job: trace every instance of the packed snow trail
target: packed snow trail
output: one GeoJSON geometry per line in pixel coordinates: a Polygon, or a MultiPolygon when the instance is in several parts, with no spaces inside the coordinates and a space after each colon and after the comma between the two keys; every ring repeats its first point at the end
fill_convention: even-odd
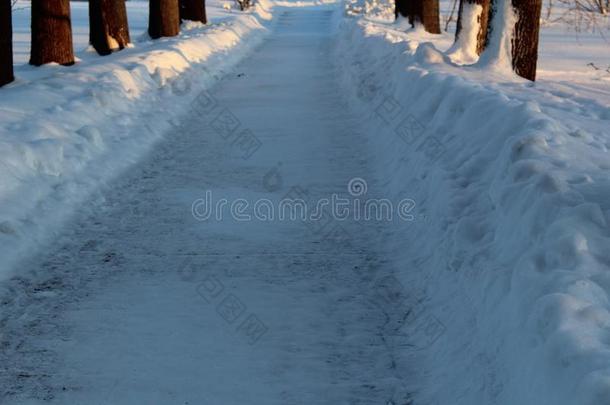
{"type": "Polygon", "coordinates": [[[230,131],[236,121],[219,121],[200,110],[185,112],[185,117],[170,117],[177,127],[143,161],[90,199],[48,248],[21,264],[23,276],[3,284],[1,383],[4,404],[32,403],[87,404],[368,404],[405,403],[407,399],[385,332],[391,307],[375,285],[385,268],[373,241],[379,239],[377,225],[347,220],[319,230],[319,225],[297,221],[235,221],[226,212],[222,220],[196,221],[191,212],[192,203],[210,191],[213,199],[277,200],[296,191],[308,192],[308,199],[347,194],[346,186],[353,177],[367,177],[367,159],[364,135],[358,131],[360,117],[350,111],[337,80],[338,71],[330,59],[338,10],[332,6],[284,9],[269,39],[210,92],[202,95],[216,110],[239,120],[240,130],[251,129],[262,145],[246,160],[242,146],[222,131],[230,131]]]}

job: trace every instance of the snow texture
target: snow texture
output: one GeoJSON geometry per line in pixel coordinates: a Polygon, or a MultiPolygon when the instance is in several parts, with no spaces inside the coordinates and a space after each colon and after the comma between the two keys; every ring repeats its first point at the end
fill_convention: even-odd
{"type": "MultiPolygon", "coordinates": [[[[182,113],[195,94],[194,89],[203,89],[213,84],[238,61],[248,54],[267,34],[271,16],[266,8],[272,5],[260,0],[252,13],[240,14],[221,11],[219,3],[211,3],[211,25],[187,22],[179,37],[151,41],[145,34],[130,48],[105,57],[95,56],[89,48],[79,53],[80,62],[71,67],[48,65],[41,68],[24,65],[16,68],[17,81],[0,91],[0,255],[4,258],[0,264],[0,279],[8,277],[14,261],[45,239],[52,236],[48,232],[64,220],[86,195],[139,159],[170,127],[169,121],[174,115],[182,113]]],[[[71,3],[76,8],[75,33],[86,19],[86,3],[71,3]]],[[[148,3],[128,2],[128,11],[136,10],[133,26],[140,27],[142,6],[148,3]]],[[[23,20],[17,19],[17,51],[25,53],[19,32],[23,20]]],[[[76,44],[87,35],[76,35],[76,44]]],[[[23,9],[17,14],[23,17],[23,9]]],[[[138,37],[137,30],[131,35],[138,37]]]]}
{"type": "MultiPolygon", "coordinates": [[[[221,404],[608,405],[610,396],[610,230],[609,154],[610,77],[586,64],[610,65],[606,43],[586,33],[576,40],[554,24],[542,29],[539,80],[536,85],[517,78],[505,65],[507,31],[496,31],[493,58],[461,67],[447,53],[453,42],[452,34],[432,35],[408,27],[403,20],[391,25],[392,8],[384,3],[258,2],[252,12],[239,13],[224,2],[211,2],[211,25],[186,23],[179,37],[152,41],[145,36],[145,3],[128,2],[134,46],[104,58],[96,55],[86,45],[86,4],[72,3],[79,63],[75,66],[16,67],[18,81],[0,90],[0,341],[0,384],[3,404],[110,404],[159,403],[221,404]],[[295,191],[312,200],[343,192],[354,177],[367,180],[366,197],[416,201],[415,221],[386,223],[350,220],[327,223],[195,221],[190,205],[210,189],[219,197],[278,200],[295,191]],[[236,133],[253,135],[255,149],[233,139],[236,133]]],[[[26,12],[18,9],[15,27],[18,62],[27,61],[26,12]]]]}
{"type": "MultiPolygon", "coordinates": [[[[208,190],[226,198],[266,198],[274,201],[295,193],[314,199],[336,193],[349,196],[346,186],[355,175],[370,173],[360,117],[348,108],[346,95],[341,89],[332,47],[340,10],[334,6],[274,8],[274,30],[253,52],[207,91],[191,88],[182,97],[168,100],[181,103],[182,111],[171,114],[174,124],[144,158],[87,198],[53,240],[19,263],[19,275],[2,284],[2,346],[0,368],[3,404],[135,404],[337,404],[406,403],[412,394],[405,391],[386,337],[393,332],[392,320],[404,316],[392,304],[389,262],[379,255],[375,238],[379,226],[368,227],[356,221],[313,222],[287,221],[196,221],[191,214],[191,204],[208,190]],[[248,156],[234,140],[233,130],[255,134],[261,146],[248,156]],[[189,111],[185,104],[194,90],[199,95],[189,111]]],[[[82,131],[93,139],[95,131],[82,131]]]]}
{"type": "MultiPolygon", "coordinates": [[[[431,344],[426,334],[418,337],[425,348],[416,353],[404,349],[402,365],[409,389],[417,391],[414,404],[563,404],[602,405],[610,400],[610,284],[608,159],[610,141],[608,104],[586,97],[590,89],[572,82],[572,94],[554,92],[558,83],[543,82],[531,87],[509,73],[501,77],[496,68],[482,65],[468,68],[454,66],[437,46],[415,32],[397,33],[389,26],[362,18],[344,22],[337,59],[345,62],[344,88],[353,90],[353,106],[370,118],[364,132],[370,134],[367,145],[378,158],[377,177],[391,200],[407,193],[418,203],[420,220],[411,227],[396,227],[388,232],[386,256],[395,260],[396,275],[404,286],[420,294],[423,310],[443,324],[445,333],[431,344]]],[[[439,47],[447,44],[440,35],[439,47]]]]}
{"type": "Polygon", "coordinates": [[[478,60],[477,47],[477,38],[480,27],[479,20],[484,8],[480,5],[473,3],[464,2],[462,14],[462,31],[451,48],[447,52],[453,62],[460,64],[471,64],[478,60]]]}

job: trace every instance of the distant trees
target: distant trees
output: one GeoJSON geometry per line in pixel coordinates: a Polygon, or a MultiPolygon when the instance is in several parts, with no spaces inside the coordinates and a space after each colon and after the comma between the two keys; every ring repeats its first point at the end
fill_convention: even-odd
{"type": "Polygon", "coordinates": [[[73,50],[69,0],[31,0],[31,47],[30,64],[38,66],[44,64],[54,62],[63,65],[70,65],[74,64],[74,57],[73,50]]]}
{"type": "MultiPolygon", "coordinates": [[[[75,62],[72,39],[72,32],[69,0],[31,0],[31,39],[30,64],[38,66],[49,63],[57,63],[63,65],[71,65],[75,62]]],[[[90,43],[99,55],[108,55],[114,51],[124,49],[130,42],[129,28],[125,0],[89,0],[90,43]]],[[[149,20],[148,33],[152,39],[175,36],[179,33],[181,19],[207,23],[205,0],[149,0],[149,20]]],[[[17,0],[0,0],[0,86],[14,80],[12,38],[12,7],[17,0]]],[[[240,0],[241,9],[250,7],[250,0],[240,0]]]]}
{"type": "Polygon", "coordinates": [[[0,0],[0,86],[4,85],[13,81],[14,80],[13,69],[12,42],[12,25],[11,4],[11,0],[0,0]]]}
{"type": "Polygon", "coordinates": [[[576,1],[577,8],[578,7],[584,11],[595,12],[603,15],[607,14],[610,10],[610,0],[586,0],[582,1],[576,1]]]}
{"type": "Polygon", "coordinates": [[[399,15],[408,18],[409,23],[413,26],[418,24],[422,24],[425,30],[430,33],[437,34],[441,33],[440,27],[439,6],[439,0],[395,0],[395,15],[397,19],[399,15]]]}
{"type": "Polygon", "coordinates": [[[205,7],[205,0],[179,0],[180,10],[180,17],[181,21],[188,20],[201,22],[205,24],[207,23],[207,19],[205,7]]]}
{"type": "MultiPolygon", "coordinates": [[[[537,62],[539,29],[542,0],[460,0],[455,42],[468,35],[468,41],[475,40],[476,53],[480,55],[490,42],[490,35],[508,37],[510,42],[510,60],[513,70],[519,75],[530,80],[535,80],[537,62]],[[509,12],[504,12],[504,6],[509,6],[509,12]]],[[[53,62],[63,65],[74,64],[69,0],[31,0],[31,46],[30,65],[40,65],[53,62]]],[[[125,48],[130,40],[125,0],[89,0],[90,43],[101,56],[125,48]]],[[[149,0],[149,20],[148,33],[152,39],[179,35],[181,19],[207,23],[205,0],[149,0]]],[[[406,17],[413,26],[421,24],[428,33],[440,33],[439,0],[395,0],[395,15],[406,17]]],[[[0,0],[0,86],[10,82],[14,79],[13,74],[11,0],[0,0]]],[[[607,13],[610,0],[585,0],[581,9],[590,12],[607,13]]],[[[251,6],[251,0],[235,0],[243,11],[251,6]]],[[[565,2],[574,0],[559,0],[565,2]]]]}
{"type": "Polygon", "coordinates": [[[128,23],[125,0],[89,0],[90,43],[100,55],[107,55],[114,51],[124,49],[130,42],[128,23]]]}
{"type": "Polygon", "coordinates": [[[180,28],[180,13],[179,0],[149,0],[149,20],[148,31],[149,35],[153,40],[161,37],[170,37],[178,35],[180,28]]]}
{"type": "Polygon", "coordinates": [[[577,30],[584,28],[594,28],[604,23],[603,16],[606,16],[610,11],[610,0],[556,0],[561,5],[558,9],[557,15],[553,15],[553,0],[549,0],[546,13],[546,20],[560,20],[572,26],[577,30]]]}

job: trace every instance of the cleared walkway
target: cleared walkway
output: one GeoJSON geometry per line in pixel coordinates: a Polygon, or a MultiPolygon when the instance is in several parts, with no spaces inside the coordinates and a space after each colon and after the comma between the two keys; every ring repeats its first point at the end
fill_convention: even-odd
{"type": "MultiPolygon", "coordinates": [[[[274,202],[304,191],[309,202],[335,193],[346,197],[349,180],[367,174],[366,146],[358,125],[359,117],[349,111],[337,80],[331,57],[335,8],[285,8],[272,34],[254,54],[234,69],[210,94],[203,94],[191,115],[173,118],[177,129],[140,164],[89,202],[50,248],[24,264],[31,277],[13,281],[16,297],[3,302],[2,338],[2,403],[271,405],[276,404],[393,404],[397,383],[392,357],[382,333],[386,318],[383,298],[374,287],[381,261],[373,241],[380,239],[374,227],[353,221],[235,220],[225,208],[222,220],[197,221],[190,212],[193,202],[210,194],[211,201],[244,199],[251,204],[262,198],[274,202]]],[[[198,213],[204,216],[206,207],[199,205],[198,213]]]]}

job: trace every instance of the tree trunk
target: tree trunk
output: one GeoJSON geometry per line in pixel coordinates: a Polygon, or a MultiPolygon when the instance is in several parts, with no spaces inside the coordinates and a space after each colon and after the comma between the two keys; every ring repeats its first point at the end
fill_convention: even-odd
{"type": "Polygon", "coordinates": [[[12,42],[12,25],[11,0],[0,0],[0,86],[4,85],[14,80],[13,67],[12,42]]]}
{"type": "Polygon", "coordinates": [[[440,25],[439,8],[439,0],[423,0],[422,5],[422,11],[420,20],[423,24],[426,31],[430,33],[437,34],[441,33],[440,25]]]}
{"type": "Polygon", "coordinates": [[[408,14],[406,14],[406,0],[395,0],[395,10],[394,8],[395,19],[398,19],[399,15],[404,17],[408,14]]]}
{"type": "Polygon", "coordinates": [[[514,71],[520,76],[532,81],[535,81],[538,54],[539,28],[542,0],[512,0],[512,5],[517,18],[512,39],[512,66],[514,71]]]}
{"type": "Polygon", "coordinates": [[[31,15],[31,51],[30,64],[38,66],[44,64],[54,62],[63,65],[70,65],[74,64],[74,60],[70,14],[70,7],[69,0],[32,0],[31,5],[32,10],[31,15]]]}
{"type": "Polygon", "coordinates": [[[100,55],[107,55],[116,50],[124,49],[130,41],[128,24],[125,0],[89,0],[90,43],[100,55]]]}
{"type": "Polygon", "coordinates": [[[460,0],[460,4],[458,14],[457,27],[456,29],[455,42],[458,42],[459,37],[463,30],[467,32],[470,30],[477,30],[476,45],[476,52],[479,56],[483,51],[487,43],[488,24],[490,9],[490,0],[460,0]],[[472,21],[464,20],[464,10],[468,7],[474,7],[478,6],[482,7],[481,13],[478,18],[475,27],[464,26],[473,22],[472,21]]]}
{"type": "Polygon", "coordinates": [[[179,0],[149,0],[149,23],[148,32],[151,38],[156,39],[162,37],[170,37],[178,35],[180,28],[179,5],[179,0]]]}
{"type": "Polygon", "coordinates": [[[395,0],[395,16],[401,15],[408,18],[412,26],[414,26],[418,23],[423,24],[425,30],[430,33],[440,34],[439,1],[437,0],[395,0]]]}
{"type": "Polygon", "coordinates": [[[180,17],[181,21],[186,20],[202,22],[203,24],[207,24],[207,19],[205,7],[205,0],[180,0],[180,17]]]}

